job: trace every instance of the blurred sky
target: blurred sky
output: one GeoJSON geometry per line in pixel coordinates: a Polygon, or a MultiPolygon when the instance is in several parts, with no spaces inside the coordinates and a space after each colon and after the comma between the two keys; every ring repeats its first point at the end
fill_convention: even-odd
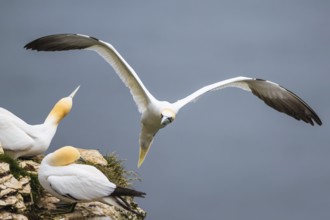
{"type": "Polygon", "coordinates": [[[59,99],[69,94],[79,84],[81,88],[74,100],[73,110],[61,123],[48,152],[65,145],[98,149],[104,154],[115,151],[125,162],[126,168],[138,172],[143,181],[133,183],[136,189],[147,192],[147,198],[135,200],[149,213],[147,219],[161,220],[182,219],[198,220],[204,219],[247,220],[263,219],[274,220],[291,220],[330,219],[330,187],[329,104],[330,34],[330,0],[248,0],[230,0],[104,1],[59,0],[55,1],[20,1],[12,0],[0,2],[1,58],[0,105],[32,124],[42,123],[52,107],[59,99]],[[240,75],[267,79],[278,83],[294,92],[307,102],[318,114],[324,123],[321,127],[309,125],[273,110],[251,94],[235,88],[230,88],[209,94],[182,109],[175,122],[159,132],[142,167],[137,169],[140,116],[129,92],[110,66],[95,53],[89,51],[43,52],[28,51],[22,48],[28,42],[42,36],[56,33],[78,33],[90,35],[111,43],[135,70],[151,93],[161,100],[175,101],[208,84],[240,75]]]}

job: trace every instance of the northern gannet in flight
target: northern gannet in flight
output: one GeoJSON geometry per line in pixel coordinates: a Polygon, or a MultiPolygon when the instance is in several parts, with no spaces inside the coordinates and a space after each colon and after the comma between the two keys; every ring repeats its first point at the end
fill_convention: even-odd
{"type": "Polygon", "coordinates": [[[70,111],[72,107],[72,101],[75,95],[79,88],[79,85],[70,95],[59,100],[55,105],[45,120],[43,124],[32,125],[28,124],[24,121],[9,111],[3,108],[0,108],[0,144],[6,154],[15,159],[22,157],[30,157],[38,155],[44,153],[48,148],[60,122],[70,111]]]}
{"type": "Polygon", "coordinates": [[[93,166],[82,164],[75,164],[74,162],[81,158],[80,152],[74,147],[70,146],[66,146],[59,149],[43,158],[38,173],[38,178],[40,183],[46,191],[50,193],[54,196],[65,202],[74,203],[81,202],[98,201],[110,205],[117,206],[139,215],[141,214],[132,209],[130,205],[123,197],[127,196],[136,197],[144,197],[146,193],[118,186],[108,180],[106,176],[99,170],[93,166]]]}
{"type": "Polygon", "coordinates": [[[270,81],[245,77],[236,77],[211,84],[201,88],[188,96],[173,103],[166,101],[159,101],[149,92],[133,69],[123,58],[119,53],[111,44],[89,36],[78,34],[57,34],[39,38],[25,45],[25,48],[40,51],[59,51],[80,49],[91,50],[96,52],[100,55],[111,65],[122,80],[129,89],[137,106],[140,113],[142,114],[141,119],[141,131],[139,140],[140,146],[138,168],[142,165],[155,136],[159,129],[164,127],[174,121],[177,114],[182,107],[191,102],[196,100],[202,95],[208,92],[228,87],[236,87],[251,92],[262,100],[271,107],[277,110],[293,117],[298,120],[302,120],[313,125],[315,121],[319,125],[323,124],[311,107],[295,94],[275,83],[270,81]]]}

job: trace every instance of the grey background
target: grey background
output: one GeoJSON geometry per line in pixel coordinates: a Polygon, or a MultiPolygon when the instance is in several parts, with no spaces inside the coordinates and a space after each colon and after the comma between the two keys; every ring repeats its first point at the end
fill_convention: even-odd
{"type": "Polygon", "coordinates": [[[148,219],[215,219],[238,220],[273,219],[291,220],[330,219],[330,183],[329,112],[330,2],[325,0],[288,0],[270,1],[260,0],[242,1],[230,0],[218,1],[214,0],[120,1],[11,1],[0,2],[1,58],[0,67],[1,74],[0,87],[1,106],[13,112],[31,124],[41,123],[57,100],[67,95],[78,85],[82,86],[74,101],[74,108],[61,124],[48,152],[65,145],[71,145],[84,148],[96,148],[105,154],[115,151],[125,162],[126,169],[137,171],[143,180],[134,184],[134,188],[147,192],[147,198],[137,200],[141,207],[148,211],[148,219]],[[53,53],[26,51],[22,47],[34,38],[57,33],[80,33],[94,36],[111,43],[135,70],[150,91],[161,100],[175,101],[210,83],[241,75],[262,78],[276,82],[293,91],[311,105],[325,125],[314,127],[290,118],[271,109],[252,95],[240,90],[231,88],[209,94],[182,109],[174,123],[159,132],[143,166],[137,170],[139,125],[140,116],[129,92],[109,65],[94,53],[87,51],[59,52],[53,53]]]}

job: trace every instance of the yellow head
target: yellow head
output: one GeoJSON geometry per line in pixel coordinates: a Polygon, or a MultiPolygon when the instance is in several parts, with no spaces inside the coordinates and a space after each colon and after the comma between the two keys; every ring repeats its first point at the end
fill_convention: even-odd
{"type": "Polygon", "coordinates": [[[46,121],[50,120],[54,122],[55,124],[59,124],[60,121],[71,111],[72,107],[72,102],[73,98],[80,87],[79,85],[69,96],[61,99],[56,103],[51,111],[48,116],[46,120],[46,121]]]}
{"type": "Polygon", "coordinates": [[[175,113],[173,110],[169,109],[163,109],[161,113],[161,123],[162,127],[164,127],[169,124],[173,122],[175,119],[176,114],[175,113]]]}
{"type": "Polygon", "coordinates": [[[70,146],[65,146],[61,148],[52,153],[51,156],[48,161],[50,165],[55,166],[63,166],[71,164],[78,160],[80,157],[81,156],[79,151],[74,147],[70,146]]]}

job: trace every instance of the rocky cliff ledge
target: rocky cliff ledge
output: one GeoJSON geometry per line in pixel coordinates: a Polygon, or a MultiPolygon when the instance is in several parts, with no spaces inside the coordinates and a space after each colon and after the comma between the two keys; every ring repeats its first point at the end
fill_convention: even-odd
{"type": "MultiPolygon", "coordinates": [[[[131,212],[97,202],[83,203],[78,203],[73,213],[59,214],[64,212],[63,204],[56,198],[45,192],[39,184],[37,177],[37,173],[42,157],[38,157],[31,160],[13,160],[0,152],[0,219],[8,220],[11,219],[31,219],[35,220],[42,219],[94,219],[102,217],[107,217],[104,219],[123,220],[125,219],[136,220],[144,219],[146,212],[139,208],[130,197],[128,200],[134,208],[142,216],[138,216],[131,212]]],[[[120,186],[129,187],[132,181],[138,178],[133,173],[126,171],[123,167],[122,162],[114,154],[104,157],[97,150],[86,150],[80,149],[82,156],[87,163],[95,166],[103,172],[111,181],[120,186]]]]}

